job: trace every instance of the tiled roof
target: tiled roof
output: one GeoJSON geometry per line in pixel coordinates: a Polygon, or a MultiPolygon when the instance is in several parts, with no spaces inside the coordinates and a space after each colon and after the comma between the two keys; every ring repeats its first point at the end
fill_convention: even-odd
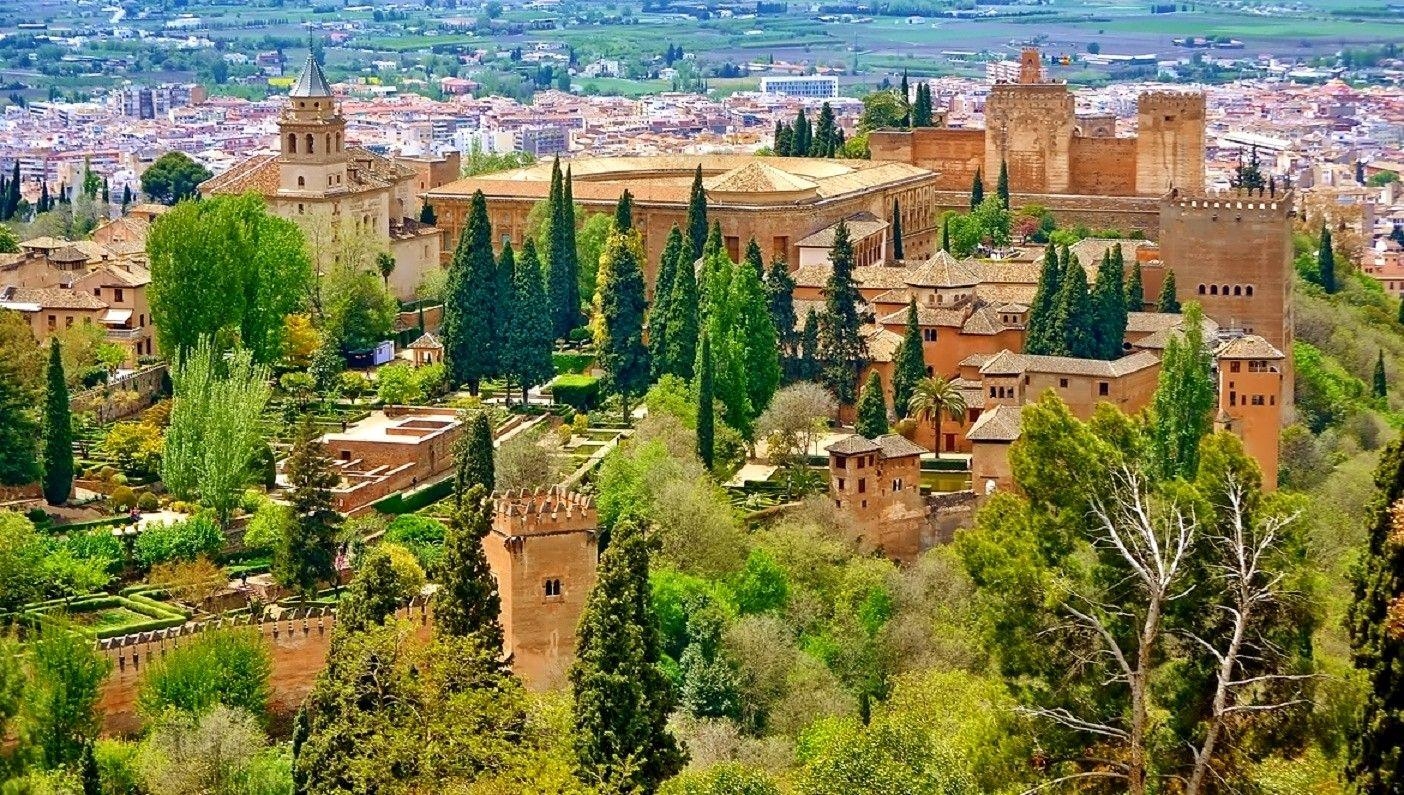
{"type": "MultiPolygon", "coordinates": [[[[1067,357],[1020,354],[1004,350],[985,360],[980,368],[980,373],[1007,375],[1031,372],[1090,376],[1095,377],[1116,378],[1160,364],[1159,357],[1147,351],[1139,351],[1115,360],[1108,361],[1067,357]]],[[[978,354],[967,358],[962,364],[974,362],[978,354]]]]}
{"type": "Polygon", "coordinates": [[[981,273],[969,264],[958,260],[943,249],[926,261],[908,270],[906,280],[909,285],[921,287],[951,288],[956,287],[973,287],[981,281],[981,273]]]}
{"type": "MultiPolygon", "coordinates": [[[[870,213],[864,212],[850,216],[843,221],[851,241],[860,240],[884,231],[889,227],[888,223],[877,218],[870,213]]],[[[836,223],[798,240],[795,246],[807,248],[832,248],[838,224],[836,223]]]]}
{"type": "Polygon", "coordinates": [[[882,293],[871,299],[870,303],[875,304],[896,304],[904,307],[910,303],[913,298],[913,294],[910,290],[903,288],[896,288],[882,293]]]}
{"type": "Polygon", "coordinates": [[[1268,341],[1257,335],[1249,334],[1227,341],[1215,351],[1216,358],[1239,359],[1286,359],[1285,355],[1268,341]]]}
{"type": "Polygon", "coordinates": [[[994,304],[1016,303],[1027,306],[1032,303],[1036,290],[1036,284],[1032,283],[1024,284],[1009,284],[983,283],[975,287],[975,295],[979,298],[994,304]]]}
{"type": "Polygon", "coordinates": [[[881,447],[875,442],[857,434],[854,434],[843,438],[825,448],[827,452],[835,453],[841,455],[850,455],[878,451],[881,447]]]}
{"type": "Polygon", "coordinates": [[[251,192],[266,196],[274,195],[279,187],[279,168],[274,155],[262,154],[249,157],[222,173],[201,184],[200,189],[203,194],[239,194],[251,192]]]}
{"type": "Polygon", "coordinates": [[[18,303],[32,303],[46,309],[97,310],[107,308],[108,304],[87,292],[58,288],[19,288],[12,291],[8,300],[18,303]]]}
{"type": "MultiPolygon", "coordinates": [[[[1134,343],[1135,348],[1147,350],[1162,350],[1166,348],[1171,338],[1182,338],[1184,334],[1182,316],[1170,314],[1170,317],[1182,319],[1173,325],[1150,334],[1134,343]]],[[[1204,317],[1202,323],[1203,335],[1205,339],[1212,339],[1217,333],[1219,329],[1218,323],[1210,318],[1204,317]]]]}
{"type": "Polygon", "coordinates": [[[145,268],[133,265],[126,268],[108,264],[93,271],[84,277],[84,281],[90,280],[96,277],[98,282],[104,286],[140,287],[149,284],[151,280],[150,272],[145,268]]]}
{"type": "Polygon", "coordinates": [[[716,176],[703,180],[704,190],[725,193],[785,193],[812,191],[818,186],[813,181],[784,171],[769,164],[759,161],[753,161],[716,176]]]}
{"type": "Polygon", "coordinates": [[[961,333],[975,335],[992,335],[1002,332],[1007,328],[1000,316],[998,311],[988,306],[982,306],[973,312],[961,327],[961,333]]]}
{"type": "Polygon", "coordinates": [[[1131,333],[1152,333],[1166,329],[1180,327],[1183,322],[1183,315],[1173,313],[1143,312],[1132,311],[1127,313],[1127,323],[1126,332],[1131,333]]]}
{"type": "Polygon", "coordinates": [[[880,448],[880,454],[883,459],[889,459],[924,454],[928,451],[904,437],[895,433],[882,435],[875,440],[880,448]]]}
{"type": "Polygon", "coordinates": [[[990,409],[983,411],[966,434],[966,438],[972,442],[1012,442],[1020,438],[1022,427],[1021,406],[1000,405],[990,409]]]}
{"type": "MultiPolygon", "coordinates": [[[[937,307],[922,304],[918,304],[917,311],[919,326],[933,326],[960,327],[966,321],[966,313],[964,309],[937,307]]],[[[886,325],[905,325],[908,309],[903,308],[878,319],[878,323],[886,325]]]]}
{"type": "Polygon", "coordinates": [[[866,339],[870,361],[878,362],[889,362],[893,360],[903,337],[880,326],[866,325],[860,328],[860,332],[866,339]]]}
{"type": "Polygon", "coordinates": [[[299,76],[289,92],[289,97],[332,97],[332,91],[320,66],[310,53],[299,76]]]}
{"type": "Polygon", "coordinates": [[[1105,253],[1109,251],[1118,245],[1122,245],[1123,257],[1123,262],[1132,262],[1135,258],[1135,250],[1136,242],[1118,239],[1098,238],[1084,238],[1068,248],[1071,255],[1075,256],[1089,274],[1093,274],[1099,268],[1105,253]]]}
{"type": "Polygon", "coordinates": [[[417,350],[439,350],[443,349],[443,345],[434,334],[426,332],[420,337],[408,345],[406,349],[417,350]]]}

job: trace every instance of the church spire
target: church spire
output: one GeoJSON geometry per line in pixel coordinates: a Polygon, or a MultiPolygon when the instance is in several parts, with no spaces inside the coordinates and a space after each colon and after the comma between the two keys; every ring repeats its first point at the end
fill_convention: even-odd
{"type": "Polygon", "coordinates": [[[290,91],[289,97],[332,97],[332,92],[323,71],[313,56],[309,53],[307,60],[299,76],[290,91]]]}

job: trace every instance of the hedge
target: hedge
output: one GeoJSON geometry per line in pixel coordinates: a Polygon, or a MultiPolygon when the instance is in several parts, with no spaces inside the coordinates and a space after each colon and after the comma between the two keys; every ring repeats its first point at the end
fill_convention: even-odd
{"type": "Polygon", "coordinates": [[[600,393],[600,381],[597,377],[574,374],[558,375],[550,386],[554,402],[568,405],[580,412],[587,412],[598,404],[600,393]]]}
{"type": "Polygon", "coordinates": [[[112,527],[131,524],[130,514],[123,513],[101,518],[68,524],[50,526],[50,532],[70,534],[76,532],[86,531],[103,527],[112,527]]]}
{"type": "Polygon", "coordinates": [[[453,478],[448,478],[422,488],[409,494],[397,493],[390,495],[371,505],[378,513],[394,515],[412,513],[447,497],[452,493],[454,482],[453,478]]]}
{"type": "Polygon", "coordinates": [[[82,612],[119,607],[147,616],[151,619],[88,632],[97,638],[102,639],[181,626],[189,620],[186,614],[160,602],[140,595],[118,596],[103,594],[76,599],[64,604],[51,604],[25,610],[25,618],[37,624],[42,614],[60,608],[68,612],[82,612]]]}
{"type": "Polygon", "coordinates": [[[583,353],[571,353],[553,352],[552,356],[553,364],[557,373],[564,374],[584,374],[595,361],[595,355],[583,353]]]}

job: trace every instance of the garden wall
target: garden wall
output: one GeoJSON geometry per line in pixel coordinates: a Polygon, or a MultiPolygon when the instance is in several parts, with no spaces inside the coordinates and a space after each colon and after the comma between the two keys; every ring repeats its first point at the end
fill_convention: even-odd
{"type": "Polygon", "coordinates": [[[91,412],[97,424],[104,424],[135,415],[155,403],[162,391],[162,385],[168,368],[166,364],[161,363],[148,366],[121,377],[114,379],[107,384],[73,394],[70,398],[70,410],[75,413],[91,412]]]}
{"type": "MultiPolygon", "coordinates": [[[[295,711],[312,687],[316,677],[323,667],[336,617],[332,609],[317,607],[299,611],[275,620],[215,620],[103,640],[98,643],[99,652],[112,662],[112,670],[102,688],[99,704],[103,714],[103,732],[107,735],[136,733],[142,728],[136,704],[140,683],[148,668],[168,652],[203,632],[224,628],[255,627],[270,650],[272,665],[269,710],[273,715],[285,715],[295,711]]],[[[398,617],[415,624],[422,635],[429,633],[430,613],[427,602],[417,599],[397,613],[398,617]]]]}

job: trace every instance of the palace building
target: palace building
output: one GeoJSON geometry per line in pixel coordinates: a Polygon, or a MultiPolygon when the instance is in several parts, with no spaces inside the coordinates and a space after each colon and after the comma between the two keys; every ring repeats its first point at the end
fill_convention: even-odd
{"type": "Polygon", "coordinates": [[[431,163],[395,160],[349,144],[345,139],[346,123],[320,66],[310,56],[289,93],[288,102],[279,119],[278,154],[256,154],[199,186],[203,195],[256,193],[262,195],[271,211],[308,228],[320,223],[355,224],[370,230],[374,239],[395,257],[396,266],[389,279],[389,288],[401,299],[411,299],[426,270],[439,265],[441,236],[438,227],[419,223],[420,191],[433,185],[426,177],[448,178],[444,171],[431,163]]]}

